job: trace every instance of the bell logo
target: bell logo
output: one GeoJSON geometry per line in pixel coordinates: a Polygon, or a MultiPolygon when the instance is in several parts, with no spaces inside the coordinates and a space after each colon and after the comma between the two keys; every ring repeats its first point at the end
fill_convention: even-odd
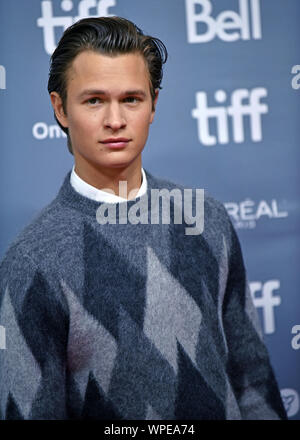
{"type": "MultiPolygon", "coordinates": [[[[245,117],[250,117],[250,131],[252,142],[260,142],[262,139],[262,126],[261,115],[268,112],[268,108],[267,104],[261,102],[261,98],[267,97],[267,89],[260,87],[251,90],[243,89],[236,89],[231,96],[231,103],[228,107],[222,106],[215,106],[209,107],[207,101],[207,93],[202,91],[196,93],[196,108],[191,111],[192,117],[198,120],[198,137],[201,144],[208,146],[219,144],[229,144],[229,128],[228,119],[231,118],[232,124],[233,141],[236,143],[241,143],[245,141],[244,128],[244,121],[245,117]],[[210,133],[209,120],[216,119],[217,137],[210,133]]],[[[223,103],[227,100],[227,96],[226,92],[222,90],[217,90],[214,95],[215,99],[218,103],[223,103]]]]}
{"type": "Polygon", "coordinates": [[[186,0],[186,10],[188,37],[188,43],[205,43],[211,41],[217,36],[222,40],[226,42],[233,42],[240,39],[247,40],[251,40],[251,31],[253,39],[262,39],[260,8],[260,0],[239,0],[239,13],[229,10],[223,11],[215,18],[211,17],[212,9],[212,0],[186,0]],[[202,8],[201,13],[196,12],[197,6],[202,8]],[[205,29],[205,32],[200,32],[200,27],[205,29]]]}
{"type": "Polygon", "coordinates": [[[264,333],[271,334],[275,332],[275,326],[274,307],[281,305],[281,299],[279,295],[274,295],[274,291],[279,289],[280,285],[279,280],[270,280],[264,283],[258,282],[253,282],[249,283],[252,297],[255,307],[263,309],[263,315],[264,333]],[[255,295],[260,292],[260,296],[255,295]]]}
{"type": "MultiPolygon", "coordinates": [[[[37,26],[43,28],[44,46],[45,50],[50,56],[56,48],[55,33],[56,28],[62,28],[64,32],[70,25],[83,18],[105,16],[112,16],[109,13],[109,8],[115,6],[117,0],[81,0],[78,4],[78,15],[74,17],[72,16],[53,16],[53,8],[52,1],[46,0],[41,2],[41,10],[42,16],[37,19],[37,26]],[[92,15],[89,11],[93,8],[95,8],[96,15],[92,15]]],[[[62,0],[60,5],[62,10],[65,12],[70,12],[73,8],[73,0],[62,0]]]]}

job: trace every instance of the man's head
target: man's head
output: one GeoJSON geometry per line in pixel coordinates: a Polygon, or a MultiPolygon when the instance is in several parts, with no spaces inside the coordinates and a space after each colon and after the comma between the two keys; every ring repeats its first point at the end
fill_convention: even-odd
{"type": "MultiPolygon", "coordinates": [[[[152,100],[152,110],[154,111],[157,93],[160,88],[163,73],[162,66],[166,61],[167,57],[167,51],[164,45],[159,39],[146,35],[133,23],[123,18],[117,17],[102,17],[98,18],[88,18],[80,20],[65,31],[56,49],[52,55],[49,75],[48,88],[48,93],[56,92],[59,96],[61,100],[63,110],[67,115],[68,87],[72,73],[72,67],[75,59],[83,52],[88,51],[107,56],[114,57],[127,54],[139,54],[144,60],[146,65],[149,82],[149,87],[152,100]]],[[[62,129],[68,136],[68,146],[71,153],[73,154],[72,146],[69,134],[69,128],[62,124],[55,114],[55,118],[62,129]]]]}

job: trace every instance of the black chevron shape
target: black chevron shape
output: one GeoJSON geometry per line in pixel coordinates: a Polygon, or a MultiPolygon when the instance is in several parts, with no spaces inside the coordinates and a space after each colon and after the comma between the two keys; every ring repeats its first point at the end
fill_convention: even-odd
{"type": "Polygon", "coordinates": [[[81,418],[87,420],[119,420],[123,419],[111,402],[106,398],[92,372],[90,372],[89,377],[88,383],[85,396],[85,400],[82,412],[81,418]]]}
{"type": "Polygon", "coordinates": [[[24,420],[24,419],[19,409],[17,404],[11,394],[12,393],[9,393],[6,410],[6,415],[5,419],[8,420],[24,420]]]}
{"type": "Polygon", "coordinates": [[[175,407],[175,411],[176,419],[187,420],[224,420],[226,417],[225,409],[219,398],[217,396],[194,366],[182,347],[179,342],[177,342],[178,354],[178,380],[177,395],[175,407]]]}
{"type": "Polygon", "coordinates": [[[40,272],[36,272],[32,282],[26,293],[18,320],[21,330],[32,353],[42,369],[48,364],[56,363],[58,359],[65,359],[68,333],[68,319],[57,297],[57,292],[51,289],[47,281],[40,272]]]}
{"type": "MultiPolygon", "coordinates": [[[[146,268],[143,269],[145,273],[141,275],[130,263],[129,258],[119,253],[117,249],[108,242],[101,233],[94,231],[91,226],[85,224],[84,229],[84,254],[85,276],[84,285],[85,289],[84,298],[84,305],[88,312],[101,322],[110,333],[118,340],[118,318],[120,303],[136,323],[142,328],[143,324],[144,314],[146,279],[146,268]]],[[[138,254],[145,262],[146,258],[146,245],[138,249],[138,254]]],[[[123,226],[128,226],[127,234],[130,229],[130,225],[118,225],[118,234],[123,226]]],[[[103,227],[110,226],[112,233],[115,225],[105,225],[98,228],[103,227]]],[[[133,241],[132,246],[137,246],[133,241]]],[[[111,237],[113,242],[115,237],[111,237]]]]}
{"type": "Polygon", "coordinates": [[[82,408],[83,404],[83,400],[82,398],[76,382],[73,376],[68,372],[66,376],[66,403],[68,420],[80,420],[81,416],[82,408]]]}

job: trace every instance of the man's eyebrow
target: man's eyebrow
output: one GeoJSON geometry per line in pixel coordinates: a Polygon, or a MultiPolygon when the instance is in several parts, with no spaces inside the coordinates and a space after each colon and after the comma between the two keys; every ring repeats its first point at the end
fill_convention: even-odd
{"type": "Polygon", "coordinates": [[[127,95],[140,95],[146,97],[146,93],[142,90],[128,90],[127,92],[126,90],[124,94],[127,95]]]}
{"type": "MultiPolygon", "coordinates": [[[[79,98],[81,98],[85,96],[94,95],[106,95],[110,94],[108,92],[104,90],[94,89],[89,89],[82,91],[79,96],[79,98]]],[[[146,93],[142,90],[141,89],[137,89],[135,90],[127,90],[123,92],[119,93],[122,95],[132,96],[133,95],[137,95],[141,96],[146,97],[146,93]]]]}
{"type": "Polygon", "coordinates": [[[79,94],[79,98],[81,98],[88,95],[104,95],[107,93],[103,90],[91,89],[86,89],[88,90],[84,90],[79,94]]]}

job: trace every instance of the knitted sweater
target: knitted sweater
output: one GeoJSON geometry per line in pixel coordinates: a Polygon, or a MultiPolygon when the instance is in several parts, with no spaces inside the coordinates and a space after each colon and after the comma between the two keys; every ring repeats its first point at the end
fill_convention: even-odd
{"type": "MultiPolygon", "coordinates": [[[[183,419],[280,419],[286,416],[249,292],[239,241],[223,205],[206,195],[204,205],[204,232],[198,235],[186,235],[185,224],[172,223],[172,197],[170,224],[133,223],[99,224],[96,218],[98,203],[79,194],[71,186],[69,173],[56,197],[19,236],[6,253],[0,267],[0,325],[5,328],[6,344],[0,351],[0,419],[183,419]]],[[[157,179],[147,172],[148,192],[138,200],[150,200],[150,190],[181,188],[169,182],[157,179]]],[[[137,200],[125,202],[129,210],[137,200]]]]}

